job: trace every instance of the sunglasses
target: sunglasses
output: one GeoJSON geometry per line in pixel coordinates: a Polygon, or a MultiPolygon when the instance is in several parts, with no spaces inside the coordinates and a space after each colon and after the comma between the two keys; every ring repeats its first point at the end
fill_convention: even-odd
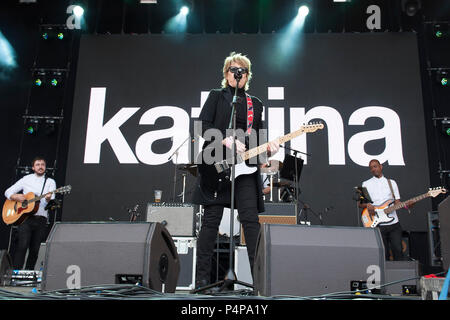
{"type": "Polygon", "coordinates": [[[231,66],[228,70],[229,71],[232,73],[237,74],[235,73],[246,74],[248,73],[248,69],[247,68],[243,68],[231,66]]]}

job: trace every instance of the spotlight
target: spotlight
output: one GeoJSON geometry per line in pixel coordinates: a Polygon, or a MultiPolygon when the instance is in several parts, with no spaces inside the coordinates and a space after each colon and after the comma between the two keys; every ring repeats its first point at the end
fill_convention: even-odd
{"type": "Polygon", "coordinates": [[[60,86],[62,82],[63,78],[62,76],[62,72],[60,71],[55,71],[52,73],[52,77],[50,83],[53,87],[60,86]]]}
{"type": "Polygon", "coordinates": [[[305,17],[309,14],[309,10],[308,6],[304,5],[303,5],[299,7],[298,11],[298,15],[303,16],[301,17],[305,17]]]}
{"type": "Polygon", "coordinates": [[[447,23],[437,23],[433,25],[433,36],[438,39],[446,38],[449,34],[449,24],[447,23]]]}
{"type": "Polygon", "coordinates": [[[64,34],[61,32],[57,34],[57,38],[60,40],[62,40],[64,38],[64,34]]]}
{"type": "Polygon", "coordinates": [[[49,39],[48,38],[48,34],[49,33],[45,32],[42,34],[42,38],[45,40],[49,39]]]}
{"type": "Polygon", "coordinates": [[[34,84],[39,87],[43,85],[45,82],[46,77],[46,73],[42,71],[36,71],[33,77],[34,84]]]}
{"type": "Polygon", "coordinates": [[[84,9],[80,6],[78,5],[73,8],[73,13],[76,17],[80,18],[84,13],[84,9]]]}
{"type": "Polygon", "coordinates": [[[26,133],[27,133],[31,135],[36,133],[38,130],[39,124],[39,120],[35,118],[30,118],[27,120],[26,129],[25,127],[26,133]]]}
{"type": "Polygon", "coordinates": [[[443,70],[438,70],[436,74],[436,80],[440,85],[444,87],[448,87],[448,72],[443,70]]]}
{"type": "Polygon", "coordinates": [[[417,12],[421,9],[421,1],[417,0],[402,0],[401,4],[402,6],[402,11],[406,13],[406,15],[410,16],[411,17],[415,16],[417,12]]]}
{"type": "Polygon", "coordinates": [[[450,137],[450,119],[444,119],[442,120],[441,121],[441,125],[442,133],[446,136],[450,137]]]}
{"type": "Polygon", "coordinates": [[[185,16],[189,14],[189,8],[186,6],[182,6],[180,10],[180,13],[185,16]]]}

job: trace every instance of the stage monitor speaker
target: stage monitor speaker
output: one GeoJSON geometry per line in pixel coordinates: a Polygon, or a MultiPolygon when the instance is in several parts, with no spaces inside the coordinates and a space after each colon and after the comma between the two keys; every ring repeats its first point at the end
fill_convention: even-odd
{"type": "Polygon", "coordinates": [[[254,286],[256,294],[264,296],[286,295],[303,296],[316,296],[329,293],[350,291],[352,281],[366,281],[371,284],[373,279],[380,283],[384,283],[384,273],[385,269],[384,248],[379,228],[342,227],[287,225],[264,224],[258,238],[254,267],[254,286]]]}
{"type": "Polygon", "coordinates": [[[7,250],[0,250],[0,286],[7,286],[11,284],[12,273],[13,269],[12,260],[7,250]]]}
{"type": "Polygon", "coordinates": [[[450,259],[450,197],[448,197],[441,202],[440,202],[438,206],[439,218],[440,243],[441,254],[443,263],[443,268],[447,270],[449,269],[450,259]]]}
{"type": "Polygon", "coordinates": [[[128,283],[139,283],[143,286],[162,292],[175,292],[180,269],[179,257],[172,238],[166,228],[158,223],[136,222],[87,222],[85,223],[56,223],[51,230],[47,241],[41,287],[43,291],[63,289],[72,289],[94,285],[108,285],[128,283]]]}

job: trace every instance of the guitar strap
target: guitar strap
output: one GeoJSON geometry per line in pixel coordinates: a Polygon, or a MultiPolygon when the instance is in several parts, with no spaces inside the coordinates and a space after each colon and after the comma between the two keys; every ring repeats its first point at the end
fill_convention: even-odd
{"type": "Polygon", "coordinates": [[[43,193],[47,178],[47,175],[45,175],[44,183],[42,188],[41,193],[40,195],[44,194],[43,193]]]}
{"type": "Polygon", "coordinates": [[[253,109],[253,105],[251,97],[246,93],[247,107],[247,134],[250,134],[253,123],[254,112],[253,109]]]}
{"type": "Polygon", "coordinates": [[[393,190],[392,183],[391,185],[391,180],[389,179],[387,179],[390,190],[393,197],[393,200],[395,200],[395,196],[393,190]]]}

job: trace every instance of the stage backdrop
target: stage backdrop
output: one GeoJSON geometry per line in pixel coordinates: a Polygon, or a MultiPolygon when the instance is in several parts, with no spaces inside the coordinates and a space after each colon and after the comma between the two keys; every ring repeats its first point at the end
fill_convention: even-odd
{"type": "MultiPolygon", "coordinates": [[[[325,225],[355,226],[359,224],[356,203],[353,199],[354,187],[371,177],[368,165],[370,159],[377,158],[383,163],[385,175],[397,181],[403,201],[427,191],[429,187],[428,167],[417,43],[415,34],[378,33],[374,34],[308,34],[296,40],[284,40],[280,34],[256,35],[88,35],[82,36],[77,75],[66,182],[72,185],[72,193],[65,197],[63,215],[64,221],[89,221],[128,220],[128,209],[139,203],[141,215],[145,215],[146,202],[152,202],[154,189],[163,189],[163,201],[172,202],[174,184],[176,189],[175,202],[179,202],[182,189],[182,171],[175,171],[175,162],[186,163],[192,161],[193,148],[190,140],[179,149],[178,157],[169,158],[193,130],[193,122],[198,116],[210,89],[220,87],[224,58],[232,51],[244,53],[251,59],[253,74],[249,92],[262,100],[265,107],[265,118],[271,139],[295,130],[308,121],[323,121],[325,129],[302,136],[285,145],[307,153],[300,180],[301,190],[300,200],[312,208],[307,217],[313,225],[321,223],[314,213],[321,214],[325,225]]],[[[402,209],[399,213],[404,230],[426,230],[426,214],[432,202],[428,199],[416,205],[411,214],[402,209]]],[[[188,173],[185,202],[190,202],[195,179],[188,173]]],[[[283,161],[285,150],[281,148],[275,158],[283,161]]]]}

